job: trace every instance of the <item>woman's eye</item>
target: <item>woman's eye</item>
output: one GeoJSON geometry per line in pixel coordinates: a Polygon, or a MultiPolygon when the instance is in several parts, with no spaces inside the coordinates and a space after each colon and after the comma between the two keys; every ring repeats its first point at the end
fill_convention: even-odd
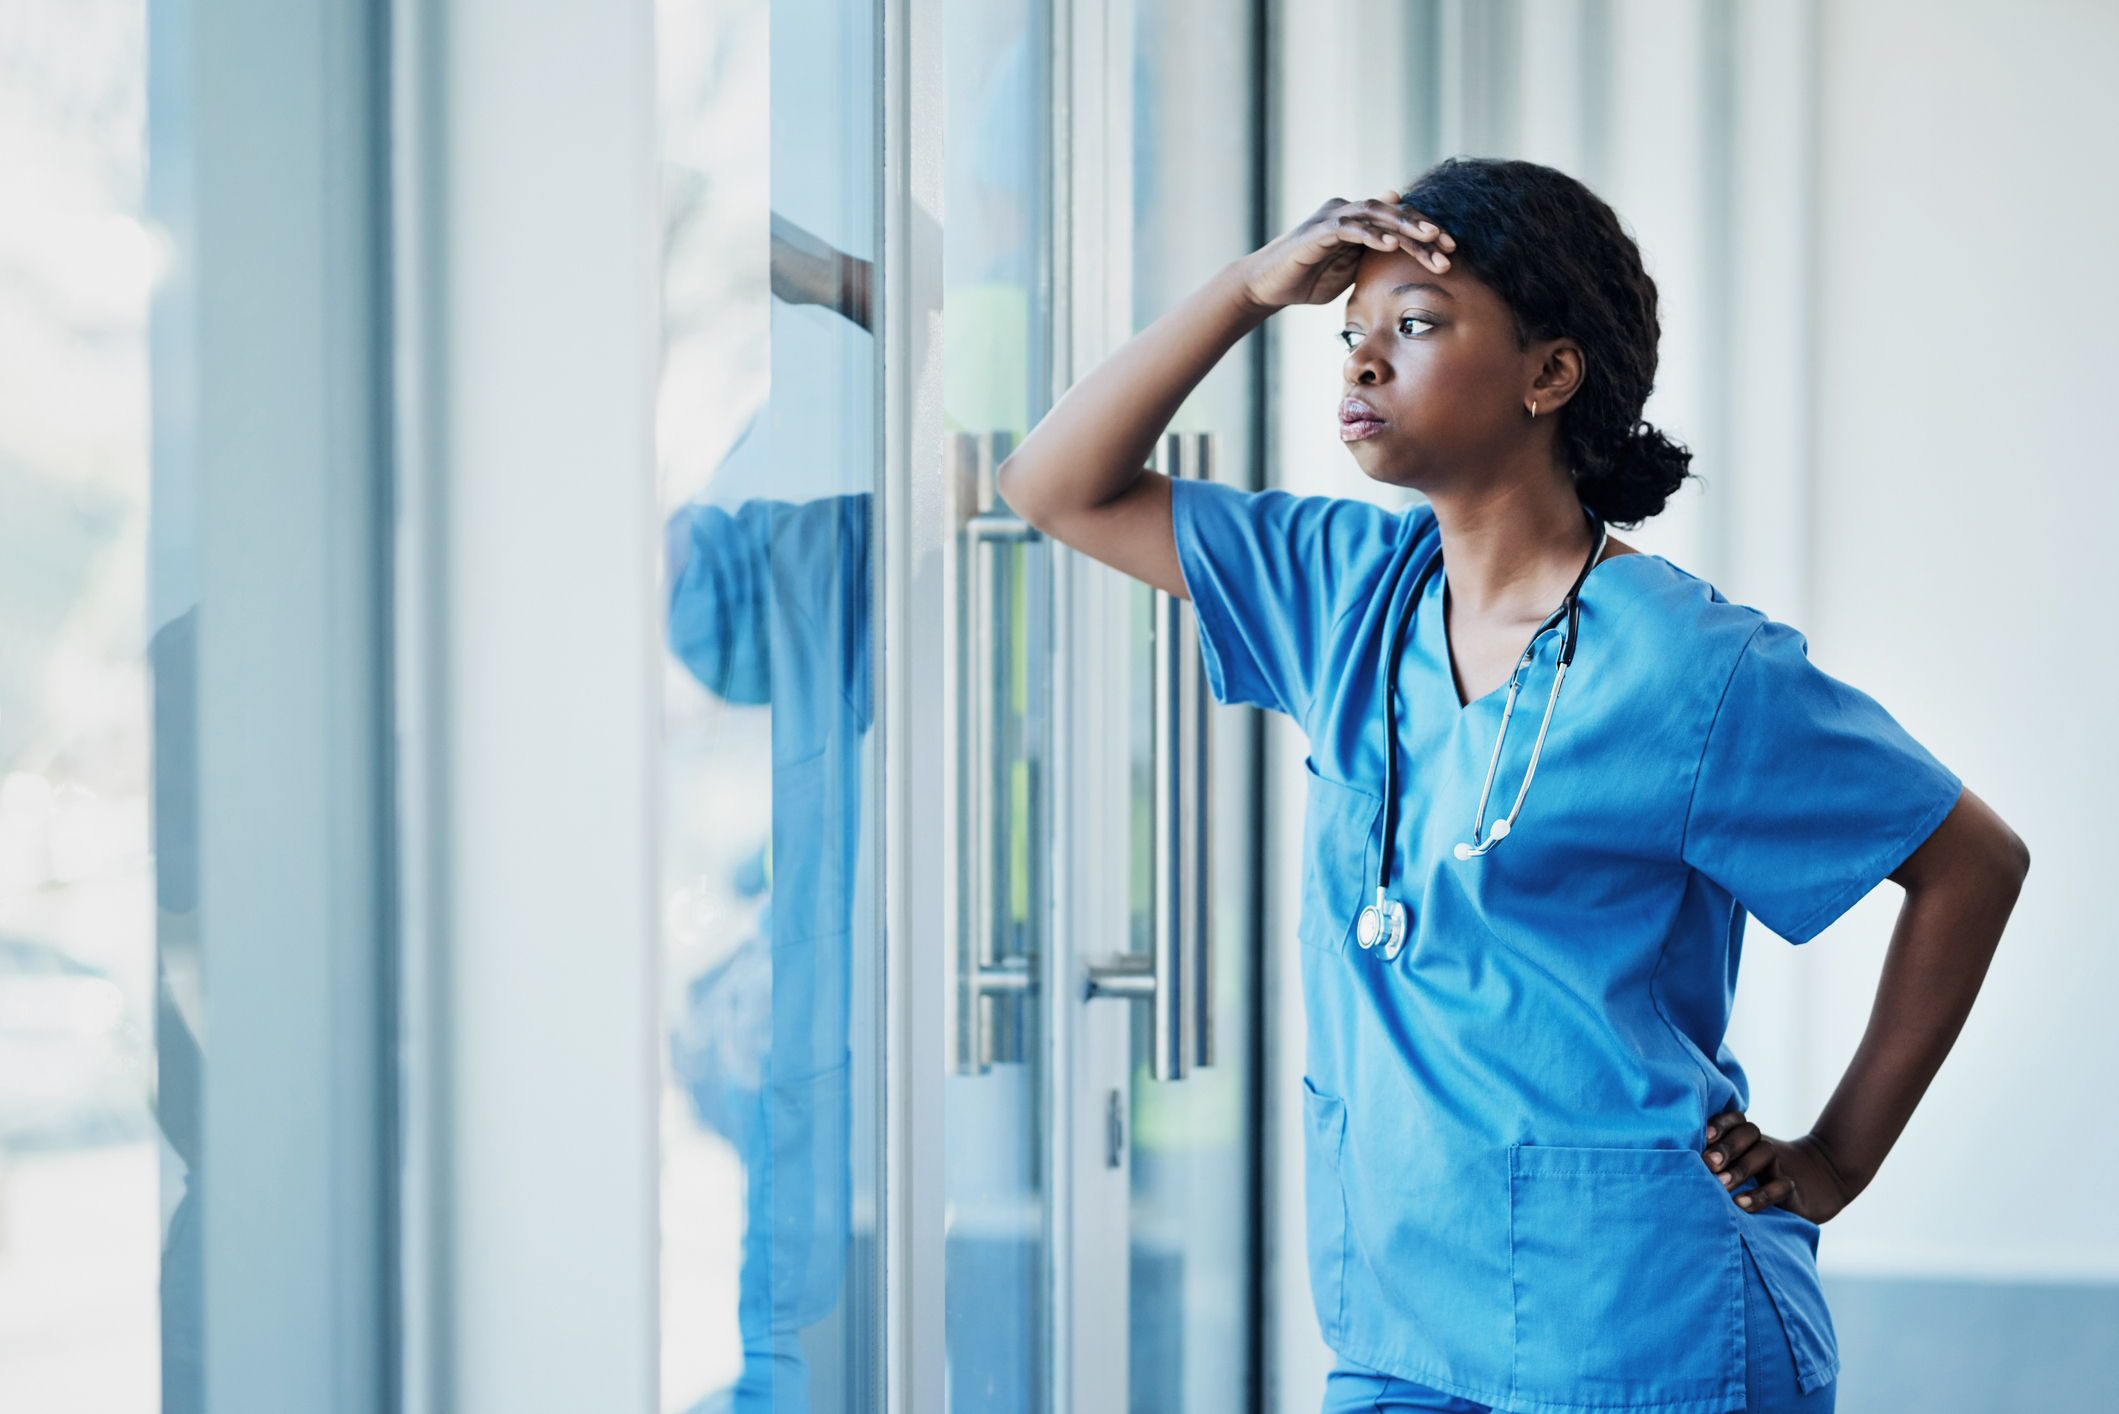
{"type": "Polygon", "coordinates": [[[1398,327],[1401,335],[1408,338],[1417,337],[1430,331],[1434,327],[1431,322],[1415,318],[1409,317],[1400,321],[1398,327]]]}
{"type": "Polygon", "coordinates": [[[1338,335],[1349,352],[1353,351],[1361,338],[1360,332],[1352,329],[1342,329],[1338,335]]]}

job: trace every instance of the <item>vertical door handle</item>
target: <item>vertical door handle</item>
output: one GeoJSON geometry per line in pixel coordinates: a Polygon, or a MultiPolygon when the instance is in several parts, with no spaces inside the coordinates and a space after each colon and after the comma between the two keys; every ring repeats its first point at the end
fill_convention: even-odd
{"type": "MultiPolygon", "coordinates": [[[[1153,919],[1151,952],[1117,956],[1089,967],[1087,994],[1146,1002],[1150,1006],[1151,1072],[1157,1080],[1183,1079],[1196,1066],[1212,1066],[1215,1053],[1208,898],[1208,695],[1194,612],[1186,601],[1157,589],[1153,609],[1153,919]]],[[[1212,435],[1170,433],[1161,440],[1157,468],[1173,478],[1206,480],[1211,474],[1212,435]]]]}
{"type": "Polygon", "coordinates": [[[960,800],[958,852],[960,879],[954,1062],[958,1073],[982,1073],[1000,1058],[998,1012],[1002,1001],[1034,989],[1033,959],[1022,954],[1004,955],[1000,945],[1005,902],[997,844],[1002,835],[1005,782],[999,770],[1004,731],[1001,681],[1015,649],[1013,620],[1002,604],[1001,557],[1011,545],[1036,541],[1039,534],[995,497],[994,471],[1012,447],[1009,433],[951,435],[949,479],[957,510],[953,549],[958,564],[956,645],[960,800]]]}

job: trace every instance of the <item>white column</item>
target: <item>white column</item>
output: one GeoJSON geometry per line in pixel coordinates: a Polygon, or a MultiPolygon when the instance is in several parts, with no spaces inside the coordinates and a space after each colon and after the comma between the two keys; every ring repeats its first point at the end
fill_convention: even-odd
{"type": "Polygon", "coordinates": [[[398,15],[402,514],[399,606],[407,1059],[406,1318],[407,1408],[455,1414],[650,1410],[656,1406],[656,1034],[653,1011],[657,635],[652,450],[657,219],[651,9],[643,0],[403,0],[398,15]]]}

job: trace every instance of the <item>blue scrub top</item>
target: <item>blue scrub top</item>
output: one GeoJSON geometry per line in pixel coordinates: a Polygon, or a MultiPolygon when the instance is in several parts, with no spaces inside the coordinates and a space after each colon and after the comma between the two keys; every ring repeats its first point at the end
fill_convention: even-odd
{"type": "MultiPolygon", "coordinates": [[[[1216,697],[1287,712],[1310,737],[1301,938],[1309,1039],[1305,1101],[1309,1259],[1324,1338],[1348,1360],[1505,1410],[1552,1414],[1631,1409],[1713,1414],[1744,1405],[1743,1250],[1749,1249],[1779,1310],[1805,1391],[1835,1378],[1837,1351],[1815,1271],[1817,1227],[1778,1207],[1752,1216],[1737,1207],[1699,1157],[1708,1116],[1750,1103],[1744,1073],[1724,1044],[1747,912],[1794,942],[1808,941],[1898,866],[1955,805],[1961,785],[1872,700],[1812,667],[1801,637],[1649,554],[1604,561],[1583,584],[1579,640],[1536,778],[1513,833],[1487,856],[1459,862],[1499,726],[1506,688],[1460,707],[1449,662],[1439,573],[1415,607],[1403,604],[1439,543],[1433,513],[1179,481],[1173,486],[1175,535],[1216,697]],[[1410,912],[1410,942],[1394,961],[1355,943],[1357,913],[1374,897],[1382,832],[1383,735],[1378,683],[1387,611],[1413,613],[1398,671],[1398,810],[1390,890],[1410,912]]],[[[1514,800],[1550,687],[1561,633],[1541,638],[1497,780],[1489,820],[1514,800]]]]}
{"type": "Polygon", "coordinates": [[[797,503],[753,500],[731,511],[698,502],[681,508],[668,522],[669,638],[672,651],[707,689],[732,704],[770,704],[772,739],[770,961],[770,1040],[754,1080],[678,1053],[672,1065],[737,1147],[745,1166],[747,1220],[738,1310],[746,1367],[734,1391],[734,1410],[807,1411],[810,1378],[798,1334],[828,1316],[839,1302],[851,1226],[851,1064],[849,1036],[854,930],[852,907],[862,806],[861,743],[872,722],[870,591],[871,496],[856,493],[797,503]]]}

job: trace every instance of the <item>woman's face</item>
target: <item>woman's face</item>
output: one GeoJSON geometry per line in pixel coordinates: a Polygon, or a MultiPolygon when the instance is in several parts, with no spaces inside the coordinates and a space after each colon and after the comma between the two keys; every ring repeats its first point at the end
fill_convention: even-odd
{"type": "MultiPolygon", "coordinates": [[[[1458,260],[1437,274],[1405,251],[1371,251],[1365,254],[1346,307],[1343,336],[1348,348],[1339,414],[1340,436],[1370,478],[1428,492],[1463,485],[1519,458],[1533,430],[1528,404],[1539,394],[1540,371],[1563,340],[1520,346],[1512,312],[1498,295],[1458,260]]],[[[1540,418],[1558,408],[1541,404],[1540,418]]]]}

